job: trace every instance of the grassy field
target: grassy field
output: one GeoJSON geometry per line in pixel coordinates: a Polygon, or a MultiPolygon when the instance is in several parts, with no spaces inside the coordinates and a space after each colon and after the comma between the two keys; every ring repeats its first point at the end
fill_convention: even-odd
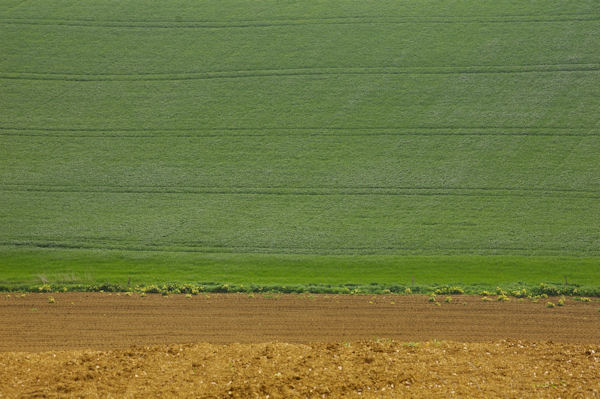
{"type": "Polygon", "coordinates": [[[600,288],[600,4],[595,0],[343,1],[323,0],[307,2],[230,0],[201,4],[196,1],[137,1],[0,0],[0,288],[28,287],[46,281],[58,284],[193,282],[208,281],[237,284],[398,284],[486,286],[568,282],[600,288]]]}

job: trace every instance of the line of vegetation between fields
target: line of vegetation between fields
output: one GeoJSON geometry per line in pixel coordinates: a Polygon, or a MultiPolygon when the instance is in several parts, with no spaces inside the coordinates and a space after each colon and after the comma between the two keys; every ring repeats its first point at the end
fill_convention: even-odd
{"type": "Polygon", "coordinates": [[[454,286],[446,285],[411,285],[375,283],[367,284],[301,284],[290,285],[272,284],[233,284],[218,282],[181,283],[171,282],[159,284],[139,285],[132,286],[106,282],[99,284],[51,284],[47,283],[39,285],[21,284],[0,284],[0,292],[108,292],[153,293],[165,295],[176,294],[186,294],[197,295],[203,293],[277,293],[300,294],[304,293],[321,294],[349,294],[353,295],[370,294],[393,294],[397,295],[426,294],[433,296],[438,295],[480,295],[484,297],[495,295],[504,297],[531,298],[566,295],[573,296],[600,297],[600,287],[588,287],[575,284],[567,284],[563,285],[543,283],[536,285],[518,284],[502,287],[495,287],[487,285],[454,286]]]}

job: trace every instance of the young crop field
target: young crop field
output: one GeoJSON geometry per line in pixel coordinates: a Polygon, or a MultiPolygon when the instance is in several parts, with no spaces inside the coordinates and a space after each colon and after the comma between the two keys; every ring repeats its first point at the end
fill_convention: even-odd
{"type": "Polygon", "coordinates": [[[30,289],[44,283],[67,286],[159,284],[163,282],[278,285],[398,284],[408,286],[459,285],[467,289],[502,286],[538,286],[541,282],[582,286],[592,292],[600,286],[600,7],[596,0],[377,1],[323,0],[310,2],[225,0],[216,2],[135,0],[86,2],[74,0],[0,0],[0,290],[30,289]]]}

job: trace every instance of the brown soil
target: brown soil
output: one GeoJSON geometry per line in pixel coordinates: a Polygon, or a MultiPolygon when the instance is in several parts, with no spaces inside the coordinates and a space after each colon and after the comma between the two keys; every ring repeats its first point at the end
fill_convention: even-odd
{"type": "Polygon", "coordinates": [[[214,345],[210,344],[153,346],[107,351],[81,351],[30,353],[0,353],[0,391],[3,397],[86,397],[118,398],[177,397],[213,398],[366,398],[439,397],[512,398],[521,397],[552,398],[598,398],[600,389],[600,345],[531,343],[513,340],[488,343],[427,342],[417,345],[383,340],[333,344],[322,343],[309,345],[276,343],[214,345]]]}
{"type": "Polygon", "coordinates": [[[568,299],[564,307],[545,308],[546,299],[536,303],[513,299],[509,302],[482,302],[480,297],[453,296],[452,303],[431,304],[422,296],[359,296],[289,295],[251,298],[242,294],[200,296],[189,298],[179,295],[166,298],[155,295],[76,294],[54,294],[0,295],[0,397],[141,397],[282,398],[394,397],[563,397],[600,398],[600,315],[598,302],[582,303],[568,299]]]}
{"type": "Polygon", "coordinates": [[[204,342],[221,344],[232,343],[257,343],[274,341],[294,343],[355,341],[383,337],[403,341],[451,340],[465,342],[478,342],[510,338],[534,341],[547,341],[570,343],[600,343],[600,302],[582,303],[567,299],[565,306],[549,309],[544,306],[552,298],[533,303],[529,299],[521,302],[514,298],[509,302],[484,302],[477,296],[454,296],[451,304],[443,303],[445,297],[439,296],[440,306],[427,302],[427,297],[419,295],[408,296],[290,295],[273,296],[232,294],[200,295],[188,299],[183,295],[168,296],[150,295],[142,298],[137,293],[130,296],[102,293],[68,293],[64,294],[28,294],[23,298],[18,295],[0,295],[0,351],[38,351],[78,349],[103,349],[124,348],[134,345],[175,344],[204,342]],[[55,303],[48,303],[49,296],[55,297],[55,303]]]}

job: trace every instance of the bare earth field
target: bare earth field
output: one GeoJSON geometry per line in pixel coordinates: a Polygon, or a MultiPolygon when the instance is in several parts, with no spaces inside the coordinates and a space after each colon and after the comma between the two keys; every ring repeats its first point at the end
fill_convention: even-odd
{"type": "Polygon", "coordinates": [[[68,293],[64,294],[2,294],[0,300],[0,397],[210,397],[265,398],[312,397],[532,397],[600,398],[600,315],[598,302],[582,303],[568,299],[564,307],[545,308],[546,299],[536,303],[513,299],[509,302],[482,302],[480,297],[452,296],[452,303],[432,304],[423,296],[254,295],[230,294],[186,297],[178,295],[168,297],[97,293],[68,293]]]}
{"type": "Polygon", "coordinates": [[[200,295],[187,298],[183,295],[164,297],[155,294],[141,297],[137,294],[130,296],[102,293],[67,293],[63,294],[28,294],[23,298],[18,294],[0,295],[0,351],[34,351],[126,348],[132,345],[178,344],[206,342],[212,344],[279,342],[296,343],[353,341],[366,339],[389,338],[400,341],[450,340],[464,342],[478,342],[511,338],[533,341],[548,341],[570,343],[600,343],[600,302],[583,303],[568,299],[563,307],[549,309],[544,306],[551,298],[534,303],[529,300],[519,301],[513,298],[508,302],[484,302],[478,296],[452,296],[452,304],[444,303],[445,296],[438,296],[439,307],[427,301],[427,297],[422,295],[401,296],[331,295],[272,295],[218,294],[200,295]],[[56,303],[48,303],[51,295],[56,303]]]}

